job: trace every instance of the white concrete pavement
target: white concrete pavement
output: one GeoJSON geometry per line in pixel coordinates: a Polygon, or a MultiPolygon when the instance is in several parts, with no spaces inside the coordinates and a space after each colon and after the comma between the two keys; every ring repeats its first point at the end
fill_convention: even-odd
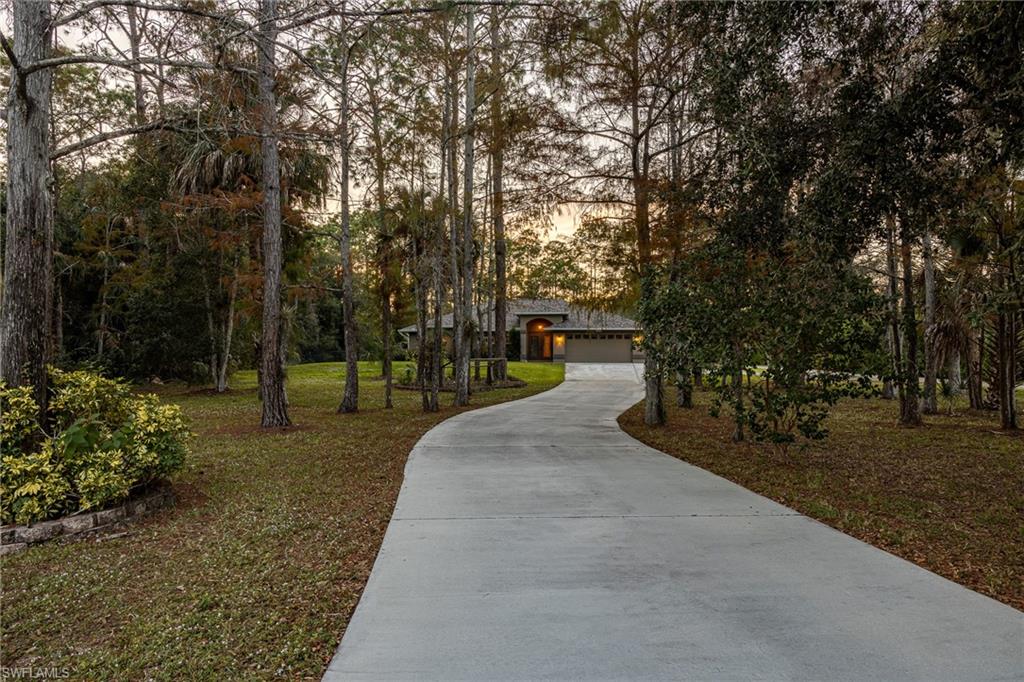
{"type": "Polygon", "coordinates": [[[563,385],[531,398],[463,413],[440,424],[423,437],[411,454],[397,506],[366,589],[324,680],[593,680],[1001,680],[1024,679],[1024,614],[852,538],[716,476],[640,444],[619,429],[615,417],[641,397],[640,368],[628,365],[569,365],[563,385]]]}

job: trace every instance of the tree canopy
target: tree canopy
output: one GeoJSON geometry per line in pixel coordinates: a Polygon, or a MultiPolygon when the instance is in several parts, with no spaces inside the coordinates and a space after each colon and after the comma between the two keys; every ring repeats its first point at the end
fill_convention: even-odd
{"type": "Polygon", "coordinates": [[[662,421],[662,383],[676,382],[683,402],[696,381],[710,381],[736,432],[781,443],[822,436],[826,408],[841,397],[879,391],[900,397],[902,423],[918,424],[942,390],[966,391],[973,408],[998,410],[1003,428],[1018,428],[1015,388],[1024,378],[1021,262],[1024,132],[1023,11],[1016,3],[682,3],[657,0],[411,3],[370,0],[164,2],[15,0],[2,22],[2,57],[6,70],[3,300],[0,315],[1,375],[6,385],[29,385],[44,414],[48,366],[94,366],[129,379],[185,379],[228,391],[232,369],[259,366],[264,426],[287,425],[286,367],[291,361],[345,359],[350,370],[338,394],[341,412],[359,409],[357,359],[381,358],[390,401],[391,359],[410,353],[395,330],[413,323],[420,340],[414,356],[425,409],[435,409],[446,370],[454,371],[459,404],[469,400],[469,358],[507,354],[504,308],[509,297],[564,298],[579,306],[636,314],[643,327],[648,423],[662,421]],[[450,339],[440,320],[449,312],[456,321],[450,339]]]}

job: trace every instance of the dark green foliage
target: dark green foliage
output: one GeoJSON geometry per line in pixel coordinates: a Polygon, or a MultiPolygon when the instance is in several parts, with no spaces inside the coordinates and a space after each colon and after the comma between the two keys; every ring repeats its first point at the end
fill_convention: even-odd
{"type": "Polygon", "coordinates": [[[760,253],[737,254],[720,244],[711,244],[679,259],[670,271],[658,274],[650,296],[641,301],[640,314],[645,331],[645,348],[677,373],[688,374],[696,367],[706,368],[717,391],[716,405],[729,407],[739,426],[749,426],[755,438],[777,443],[793,442],[798,434],[813,440],[827,434],[822,423],[829,407],[840,398],[870,391],[870,375],[878,373],[878,352],[884,330],[882,302],[867,280],[843,264],[827,264],[807,250],[791,245],[782,256],[760,253]],[[746,387],[738,392],[733,377],[749,377],[746,387]]]}
{"type": "Polygon", "coordinates": [[[876,230],[885,205],[879,194],[876,171],[866,159],[879,159],[880,146],[895,144],[877,133],[902,135],[890,118],[871,119],[858,131],[855,121],[871,112],[873,90],[857,79],[855,52],[866,48],[855,40],[871,30],[872,10],[782,4],[707,6],[710,29],[701,53],[709,68],[700,82],[704,117],[721,132],[702,190],[668,195],[683,204],[678,213],[697,217],[688,224],[667,226],[684,245],[645,285],[639,313],[645,329],[645,347],[670,371],[687,376],[695,367],[709,370],[719,407],[729,406],[739,440],[747,427],[756,439],[785,444],[801,436],[810,440],[824,437],[827,411],[840,397],[862,394],[870,386],[869,376],[883,374],[883,302],[870,281],[852,262],[876,230]]]}
{"type": "Polygon", "coordinates": [[[521,360],[521,334],[519,328],[515,328],[509,331],[509,341],[506,347],[506,359],[513,361],[517,361],[521,360]]]}
{"type": "MultiPolygon", "coordinates": [[[[137,154],[73,173],[69,167],[61,177],[57,215],[58,298],[62,324],[59,361],[72,365],[88,364],[131,379],[181,379],[196,383],[210,382],[215,363],[222,361],[228,320],[232,322],[229,369],[252,366],[258,333],[260,300],[260,193],[248,177],[259,170],[253,164],[256,147],[244,138],[204,139],[194,145],[169,133],[132,142],[137,154]]],[[[292,332],[290,359],[336,360],[339,351],[330,295],[319,287],[302,287],[311,273],[331,269],[334,259],[307,234],[300,213],[287,212],[284,225],[285,280],[301,285],[288,291],[287,313],[308,312],[307,319],[292,332]],[[325,311],[315,310],[322,300],[325,311]]],[[[316,161],[295,150],[283,150],[294,159],[292,182],[301,183],[290,195],[293,202],[311,201],[319,190],[316,161]]]]}
{"type": "Polygon", "coordinates": [[[161,197],[159,167],[113,163],[68,180],[60,195],[57,232],[61,276],[59,280],[62,314],[62,363],[99,365],[111,373],[136,379],[161,378],[205,379],[207,333],[201,286],[202,265],[164,241],[160,234],[170,222],[153,196],[161,197]],[[103,338],[103,350],[99,352],[100,334],[103,338]]]}
{"type": "Polygon", "coordinates": [[[304,302],[298,307],[294,323],[295,345],[296,352],[302,362],[323,362],[342,359],[344,355],[343,332],[343,313],[340,296],[337,292],[328,292],[320,298],[304,302]]]}

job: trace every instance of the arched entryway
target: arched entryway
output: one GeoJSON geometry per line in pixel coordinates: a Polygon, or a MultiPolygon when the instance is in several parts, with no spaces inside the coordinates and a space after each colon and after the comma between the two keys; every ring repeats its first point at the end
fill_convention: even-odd
{"type": "Polygon", "coordinates": [[[552,333],[547,330],[552,324],[548,319],[538,318],[529,321],[527,325],[527,360],[540,361],[548,361],[552,360],[552,333]]]}

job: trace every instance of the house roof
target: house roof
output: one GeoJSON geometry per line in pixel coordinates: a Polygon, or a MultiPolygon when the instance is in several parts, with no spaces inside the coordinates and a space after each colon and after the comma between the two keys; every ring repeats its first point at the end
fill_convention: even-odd
{"type": "MultiPolygon", "coordinates": [[[[506,329],[511,329],[517,326],[518,322],[517,314],[509,311],[506,316],[506,329]]],[[[453,313],[447,313],[442,316],[441,324],[443,329],[448,330],[453,328],[453,313]]],[[[494,329],[493,311],[489,311],[485,313],[483,323],[485,328],[494,329]]],[[[417,334],[417,329],[416,325],[411,325],[398,329],[398,332],[404,334],[417,334]]],[[[434,322],[432,317],[427,320],[427,328],[432,330],[434,322]]],[[[474,308],[474,322],[477,319],[474,308]]]]}
{"type": "Polygon", "coordinates": [[[508,301],[508,311],[517,315],[528,314],[569,314],[571,310],[571,306],[565,300],[559,299],[512,299],[508,301]]]}
{"type": "MultiPolygon", "coordinates": [[[[632,319],[612,313],[587,310],[570,306],[566,301],[559,299],[510,299],[507,304],[506,329],[517,328],[519,315],[565,315],[567,319],[554,324],[548,329],[564,331],[614,330],[634,330],[638,326],[632,319]]],[[[453,329],[453,316],[451,312],[442,316],[442,329],[453,329]]],[[[485,328],[494,329],[493,311],[488,311],[484,317],[485,328]]],[[[410,325],[397,330],[404,334],[416,334],[416,325],[410,325]]],[[[433,321],[428,319],[428,327],[432,327],[433,321]]]]}
{"type": "MultiPolygon", "coordinates": [[[[522,314],[558,314],[565,315],[569,314],[570,306],[564,300],[554,299],[508,299],[506,307],[506,329],[511,329],[518,326],[518,316],[522,314]]],[[[442,329],[453,329],[453,313],[447,313],[442,316],[442,329]]],[[[485,312],[483,324],[487,328],[494,329],[493,310],[485,312]]],[[[409,325],[398,330],[402,334],[416,333],[416,325],[409,325]]],[[[428,319],[428,327],[432,327],[433,321],[428,319]]]]}
{"type": "Polygon", "coordinates": [[[633,331],[637,329],[637,325],[635,321],[624,316],[609,312],[578,309],[573,309],[566,320],[551,325],[548,329],[555,331],[591,331],[600,330],[633,331]]]}

